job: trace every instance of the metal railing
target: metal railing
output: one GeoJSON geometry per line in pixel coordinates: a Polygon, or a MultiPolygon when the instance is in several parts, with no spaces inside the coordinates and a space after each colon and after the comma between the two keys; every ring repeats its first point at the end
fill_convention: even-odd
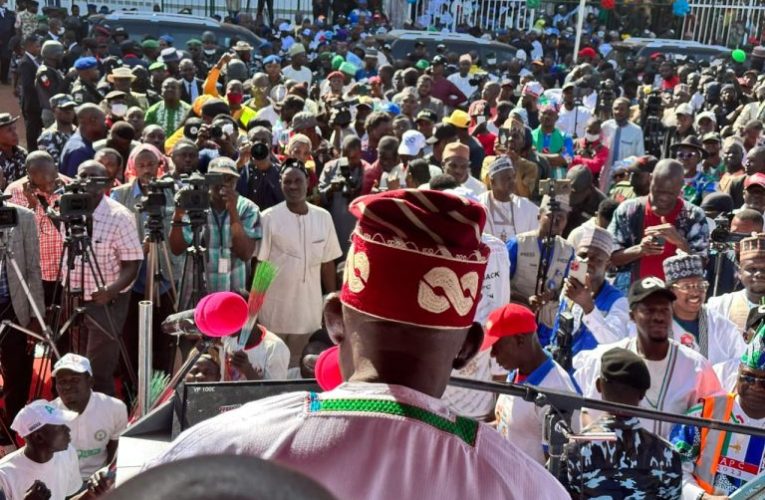
{"type": "Polygon", "coordinates": [[[747,44],[747,40],[752,36],[759,38],[765,27],[765,6],[761,0],[692,0],[689,5],[691,10],[684,19],[682,30],[683,38],[708,44],[721,45],[735,48],[747,44]]]}

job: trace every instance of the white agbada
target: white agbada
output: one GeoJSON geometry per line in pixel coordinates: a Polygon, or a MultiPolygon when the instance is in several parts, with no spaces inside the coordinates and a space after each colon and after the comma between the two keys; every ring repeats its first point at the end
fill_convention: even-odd
{"type": "Polygon", "coordinates": [[[744,289],[737,291],[709,298],[707,302],[707,308],[717,314],[729,320],[734,323],[742,335],[745,333],[746,320],[751,309],[759,306],[749,300],[744,289]]]}
{"type": "Polygon", "coordinates": [[[585,137],[587,121],[593,116],[590,110],[583,106],[576,106],[569,111],[565,106],[562,106],[559,113],[559,117],[556,123],[556,127],[570,137],[577,138],[585,137]]]}
{"type": "MultiPolygon", "coordinates": [[[[256,370],[262,371],[264,380],[282,380],[288,378],[288,373],[290,354],[289,349],[283,340],[270,331],[266,330],[261,342],[254,347],[248,349],[244,349],[250,363],[256,370]]],[[[231,336],[223,338],[223,344],[224,350],[228,353],[232,353],[238,351],[238,342],[236,338],[231,336]]],[[[244,380],[243,377],[238,380],[244,380]]]]}
{"type": "MultiPolygon", "coordinates": [[[[540,408],[533,402],[526,401],[519,397],[501,394],[498,398],[495,410],[498,432],[505,438],[523,451],[541,465],[545,464],[545,441],[543,437],[544,420],[547,407],[540,408]]],[[[528,376],[522,383],[532,386],[568,392],[576,394],[577,390],[569,374],[551,358],[549,359],[528,376]]],[[[572,419],[573,430],[578,432],[578,411],[572,419]]],[[[515,378],[515,374],[511,373],[510,377],[515,378]]]]}
{"type": "Polygon", "coordinates": [[[275,334],[310,334],[321,328],[322,304],[321,265],[342,256],[331,215],[324,209],[308,203],[308,213],[303,215],[295,214],[288,209],[284,201],[263,212],[261,217],[262,237],[258,245],[257,257],[259,261],[268,260],[277,267],[278,272],[267,294],[257,321],[275,334]]]}
{"type": "MultiPolygon", "coordinates": [[[[510,280],[509,273],[510,265],[508,253],[505,244],[496,237],[483,233],[482,240],[490,249],[480,300],[476,312],[475,321],[483,325],[491,311],[510,302],[510,280]]],[[[460,415],[481,420],[490,414],[494,407],[495,395],[489,392],[471,390],[448,386],[442,398],[454,412],[460,415]]],[[[454,370],[452,375],[477,380],[492,381],[492,372],[490,350],[478,353],[462,370],[454,370]]]]}
{"type": "MultiPolygon", "coordinates": [[[[670,347],[664,361],[651,361],[644,359],[651,375],[651,387],[641,402],[640,407],[678,414],[683,414],[701,398],[717,393],[721,387],[709,361],[698,353],[669,338],[670,347]]],[[[600,374],[601,357],[607,351],[615,347],[625,348],[638,354],[636,338],[627,338],[614,343],[600,345],[595,349],[581,352],[574,357],[573,364],[575,371],[574,376],[582,391],[583,397],[601,399],[595,383],[600,374]]],[[[672,424],[641,419],[642,426],[666,439],[669,435],[672,424]]],[[[593,410],[587,410],[594,421],[603,414],[593,410]]]]}
{"type": "Polygon", "coordinates": [[[539,227],[538,217],[539,207],[526,198],[512,194],[509,202],[495,201],[489,189],[478,197],[480,202],[487,208],[487,221],[484,231],[506,242],[509,238],[518,234],[535,230],[539,227]]]}
{"type": "Polygon", "coordinates": [[[0,490],[6,500],[23,500],[27,491],[36,480],[43,481],[51,493],[50,500],[62,500],[78,492],[82,485],[77,456],[77,452],[71,444],[66,450],[54,453],[52,459],[42,464],[32,461],[24,455],[24,447],[0,459],[0,490]]]}
{"type": "Polygon", "coordinates": [[[203,422],[182,433],[161,456],[147,467],[190,457],[213,454],[233,454],[260,457],[294,469],[318,481],[340,500],[379,500],[402,499],[435,500],[471,498],[557,500],[569,497],[561,485],[543,468],[532,461],[516,447],[504,440],[490,426],[456,416],[442,401],[406,387],[384,384],[346,383],[331,391],[322,393],[290,393],[253,402],[203,422]]]}
{"type": "Polygon", "coordinates": [[[714,365],[713,368],[717,377],[721,384],[722,388],[725,392],[735,392],[738,379],[738,373],[741,363],[740,359],[736,359],[734,358],[714,365]]]}
{"type": "MultiPolygon", "coordinates": [[[[77,451],[81,480],[86,480],[99,469],[106,465],[107,453],[107,446],[111,440],[116,441],[127,426],[128,418],[126,405],[120,400],[99,392],[91,392],[91,396],[84,411],[78,415],[75,419],[67,424],[71,431],[71,443],[77,451]]],[[[70,411],[58,397],[51,404],[60,409],[70,411]]]]}

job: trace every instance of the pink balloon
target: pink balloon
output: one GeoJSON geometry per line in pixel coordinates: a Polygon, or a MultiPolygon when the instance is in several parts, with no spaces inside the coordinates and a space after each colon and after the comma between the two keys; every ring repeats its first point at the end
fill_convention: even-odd
{"type": "Polygon", "coordinates": [[[344,380],[339,365],[339,346],[334,346],[321,352],[316,361],[314,372],[318,385],[325,391],[331,390],[342,384],[344,380]]]}
{"type": "Polygon", "coordinates": [[[217,292],[204,297],[196,306],[194,316],[196,325],[201,332],[210,337],[221,337],[233,334],[240,330],[247,320],[248,314],[247,302],[238,294],[231,292],[217,292]]]}

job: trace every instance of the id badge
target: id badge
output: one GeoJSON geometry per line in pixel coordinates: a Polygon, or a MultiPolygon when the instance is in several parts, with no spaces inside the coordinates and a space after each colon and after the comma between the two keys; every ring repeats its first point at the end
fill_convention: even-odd
{"type": "Polygon", "coordinates": [[[230,258],[228,258],[220,257],[218,261],[218,274],[228,274],[230,271],[230,258]]]}

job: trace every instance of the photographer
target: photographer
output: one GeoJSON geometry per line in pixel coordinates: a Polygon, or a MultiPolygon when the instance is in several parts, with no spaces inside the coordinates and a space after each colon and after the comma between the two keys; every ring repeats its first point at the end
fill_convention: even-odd
{"type": "Polygon", "coordinates": [[[361,158],[361,140],[354,135],[343,140],[342,157],[326,164],[321,174],[319,182],[319,190],[322,206],[330,212],[344,255],[348,249],[350,236],[355,226],[356,219],[348,210],[349,203],[360,195],[369,193],[373,184],[373,180],[365,181],[365,172],[371,170],[370,165],[361,158]]]}
{"type": "MultiPolygon", "coordinates": [[[[240,175],[233,160],[224,156],[211,160],[207,174],[220,174],[214,177],[216,183],[208,183],[210,209],[207,214],[207,223],[203,229],[202,237],[208,249],[206,266],[207,292],[248,290],[247,266],[255,250],[256,242],[260,237],[259,214],[258,207],[250,200],[238,194],[235,188],[240,175]]],[[[176,206],[173,217],[173,224],[169,237],[170,249],[176,255],[182,255],[192,242],[192,231],[186,211],[177,205],[181,190],[176,195],[176,206]]]]}
{"type": "Polygon", "coordinates": [[[200,159],[198,168],[200,172],[208,172],[208,166],[213,159],[219,157],[226,157],[236,161],[239,157],[238,144],[240,135],[240,131],[233,118],[226,114],[220,114],[215,117],[209,125],[203,123],[199,129],[196,143],[200,150],[200,159]]]}
{"type": "MultiPolygon", "coordinates": [[[[135,169],[136,176],[129,184],[125,184],[112,190],[110,197],[124,206],[134,214],[140,240],[144,246],[144,256],[149,251],[147,225],[157,217],[162,223],[162,236],[166,242],[170,232],[170,216],[173,210],[173,193],[171,187],[151,187],[152,182],[156,181],[162,155],[156,148],[147,144],[143,144],[134,149],[128,160],[129,168],[135,169]],[[164,206],[160,207],[151,206],[147,199],[148,193],[161,193],[164,197],[164,206]],[[152,215],[156,209],[158,216],[152,215]]],[[[152,316],[154,331],[160,331],[161,324],[167,316],[173,313],[174,302],[171,293],[171,282],[179,279],[182,266],[181,259],[177,258],[171,260],[169,269],[162,253],[162,249],[158,247],[159,253],[157,257],[161,276],[155,284],[159,293],[158,301],[152,296],[154,312],[152,316]]],[[[127,319],[123,331],[123,335],[133,368],[138,366],[138,303],[146,298],[146,285],[147,260],[145,256],[141,264],[138,275],[132,287],[127,319]]],[[[172,357],[172,337],[165,335],[153,335],[153,361],[155,370],[170,372],[172,357]]]]}
{"type": "Polygon", "coordinates": [[[279,162],[271,153],[269,146],[272,142],[271,131],[264,127],[258,126],[250,130],[248,134],[250,141],[250,160],[240,169],[240,177],[237,184],[237,190],[239,194],[251,200],[263,211],[279,203],[284,200],[282,191],[279,182],[279,162]]]}
{"type": "Polygon", "coordinates": [[[85,356],[91,360],[94,379],[93,389],[111,396],[115,393],[113,375],[119,361],[119,345],[116,336],[122,332],[130,299],[129,289],[137,275],[144,255],[133,214],[119,203],[105,196],[107,171],[104,166],[94,160],[82,162],[78,169],[80,184],[95,208],[90,219],[92,223],[91,240],[98,243],[94,245],[94,256],[103,276],[104,287],[98,288],[92,272],[88,269],[82,270],[82,256],[76,256],[70,286],[71,290],[82,289],[86,313],[90,321],[84,321],[84,328],[87,334],[87,346],[85,356]],[[85,276],[84,283],[79,282],[81,274],[85,276]],[[107,331],[107,335],[97,325],[107,331]]]}

